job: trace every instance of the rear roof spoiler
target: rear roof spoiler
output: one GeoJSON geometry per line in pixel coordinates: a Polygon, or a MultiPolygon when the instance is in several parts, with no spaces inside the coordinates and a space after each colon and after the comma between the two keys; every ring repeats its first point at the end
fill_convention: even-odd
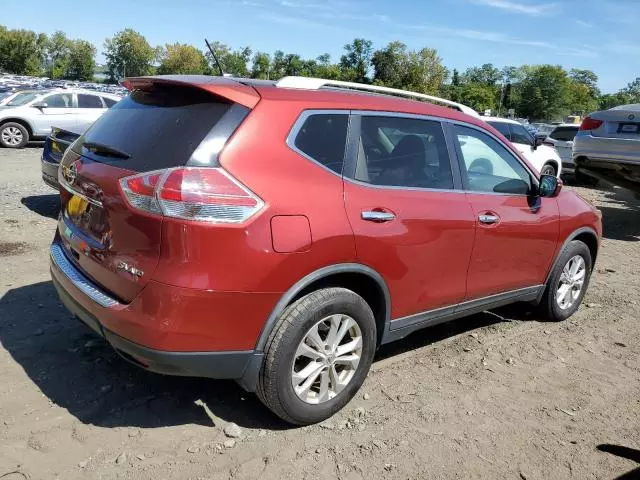
{"type": "Polygon", "coordinates": [[[165,85],[174,85],[195,88],[206,91],[232,102],[240,104],[250,109],[254,108],[260,99],[260,96],[254,88],[231,78],[225,77],[215,77],[203,75],[160,75],[158,76],[144,76],[127,78],[120,83],[130,91],[138,89],[142,90],[150,88],[154,85],[164,84],[165,85]]]}

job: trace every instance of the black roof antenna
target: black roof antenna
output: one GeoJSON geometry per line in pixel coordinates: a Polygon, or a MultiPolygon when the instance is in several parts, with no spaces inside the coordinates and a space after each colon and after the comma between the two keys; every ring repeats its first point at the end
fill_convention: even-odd
{"type": "Polygon", "coordinates": [[[205,42],[214,60],[218,67],[220,74],[220,76],[225,76],[224,72],[218,59],[214,52],[214,51],[207,39],[205,37],[205,42]]]}

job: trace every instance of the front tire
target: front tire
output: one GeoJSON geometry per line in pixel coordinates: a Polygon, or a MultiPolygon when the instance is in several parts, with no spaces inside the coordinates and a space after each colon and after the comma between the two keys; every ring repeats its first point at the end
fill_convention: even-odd
{"type": "Polygon", "coordinates": [[[278,416],[289,423],[303,425],[320,422],[332,416],[351,400],[364,382],[375,353],[377,336],[375,319],[370,307],[360,296],[345,288],[326,288],[311,293],[297,300],[282,313],[268,340],[264,362],[259,377],[257,393],[262,402],[278,416]]]}
{"type": "Polygon", "coordinates": [[[588,286],[592,269],[592,259],[590,251],[585,243],[575,240],[568,243],[563,249],[547,284],[545,293],[541,305],[544,314],[552,321],[563,321],[575,313],[581,304],[588,286]]]}
{"type": "Polygon", "coordinates": [[[541,171],[541,175],[546,175],[557,176],[557,171],[553,164],[549,163],[547,163],[542,167],[541,171]]]}
{"type": "Polygon", "coordinates": [[[22,148],[27,145],[29,138],[29,134],[26,128],[21,124],[13,122],[8,122],[0,126],[0,145],[6,148],[22,148]]]}

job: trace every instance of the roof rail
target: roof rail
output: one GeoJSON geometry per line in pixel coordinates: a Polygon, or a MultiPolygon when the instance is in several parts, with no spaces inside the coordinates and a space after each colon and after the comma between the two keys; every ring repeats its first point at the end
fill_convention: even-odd
{"type": "Polygon", "coordinates": [[[479,117],[478,113],[468,106],[449,100],[421,93],[404,90],[381,86],[335,80],[308,77],[292,76],[287,76],[276,82],[276,86],[283,88],[304,89],[317,90],[326,87],[333,87],[386,94],[419,99],[455,108],[461,112],[472,116],[479,117]]]}

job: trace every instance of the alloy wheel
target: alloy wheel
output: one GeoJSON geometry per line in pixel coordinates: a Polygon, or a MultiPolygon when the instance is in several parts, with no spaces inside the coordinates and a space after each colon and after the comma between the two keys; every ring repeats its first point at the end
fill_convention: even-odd
{"type": "Polygon", "coordinates": [[[576,255],[569,260],[563,269],[559,282],[556,295],[556,301],[559,307],[564,310],[571,308],[576,302],[580,296],[584,283],[586,275],[586,264],[582,256],[576,255]]]}
{"type": "Polygon", "coordinates": [[[19,145],[23,140],[23,135],[21,131],[16,127],[11,126],[2,130],[2,134],[1,134],[3,142],[8,145],[15,146],[19,145]]]}
{"type": "Polygon", "coordinates": [[[355,320],[348,315],[340,314],[334,314],[323,319],[311,327],[304,336],[295,353],[291,376],[292,385],[297,397],[306,403],[315,404],[323,403],[334,398],[349,384],[357,370],[362,354],[363,342],[361,329],[355,320]]]}

